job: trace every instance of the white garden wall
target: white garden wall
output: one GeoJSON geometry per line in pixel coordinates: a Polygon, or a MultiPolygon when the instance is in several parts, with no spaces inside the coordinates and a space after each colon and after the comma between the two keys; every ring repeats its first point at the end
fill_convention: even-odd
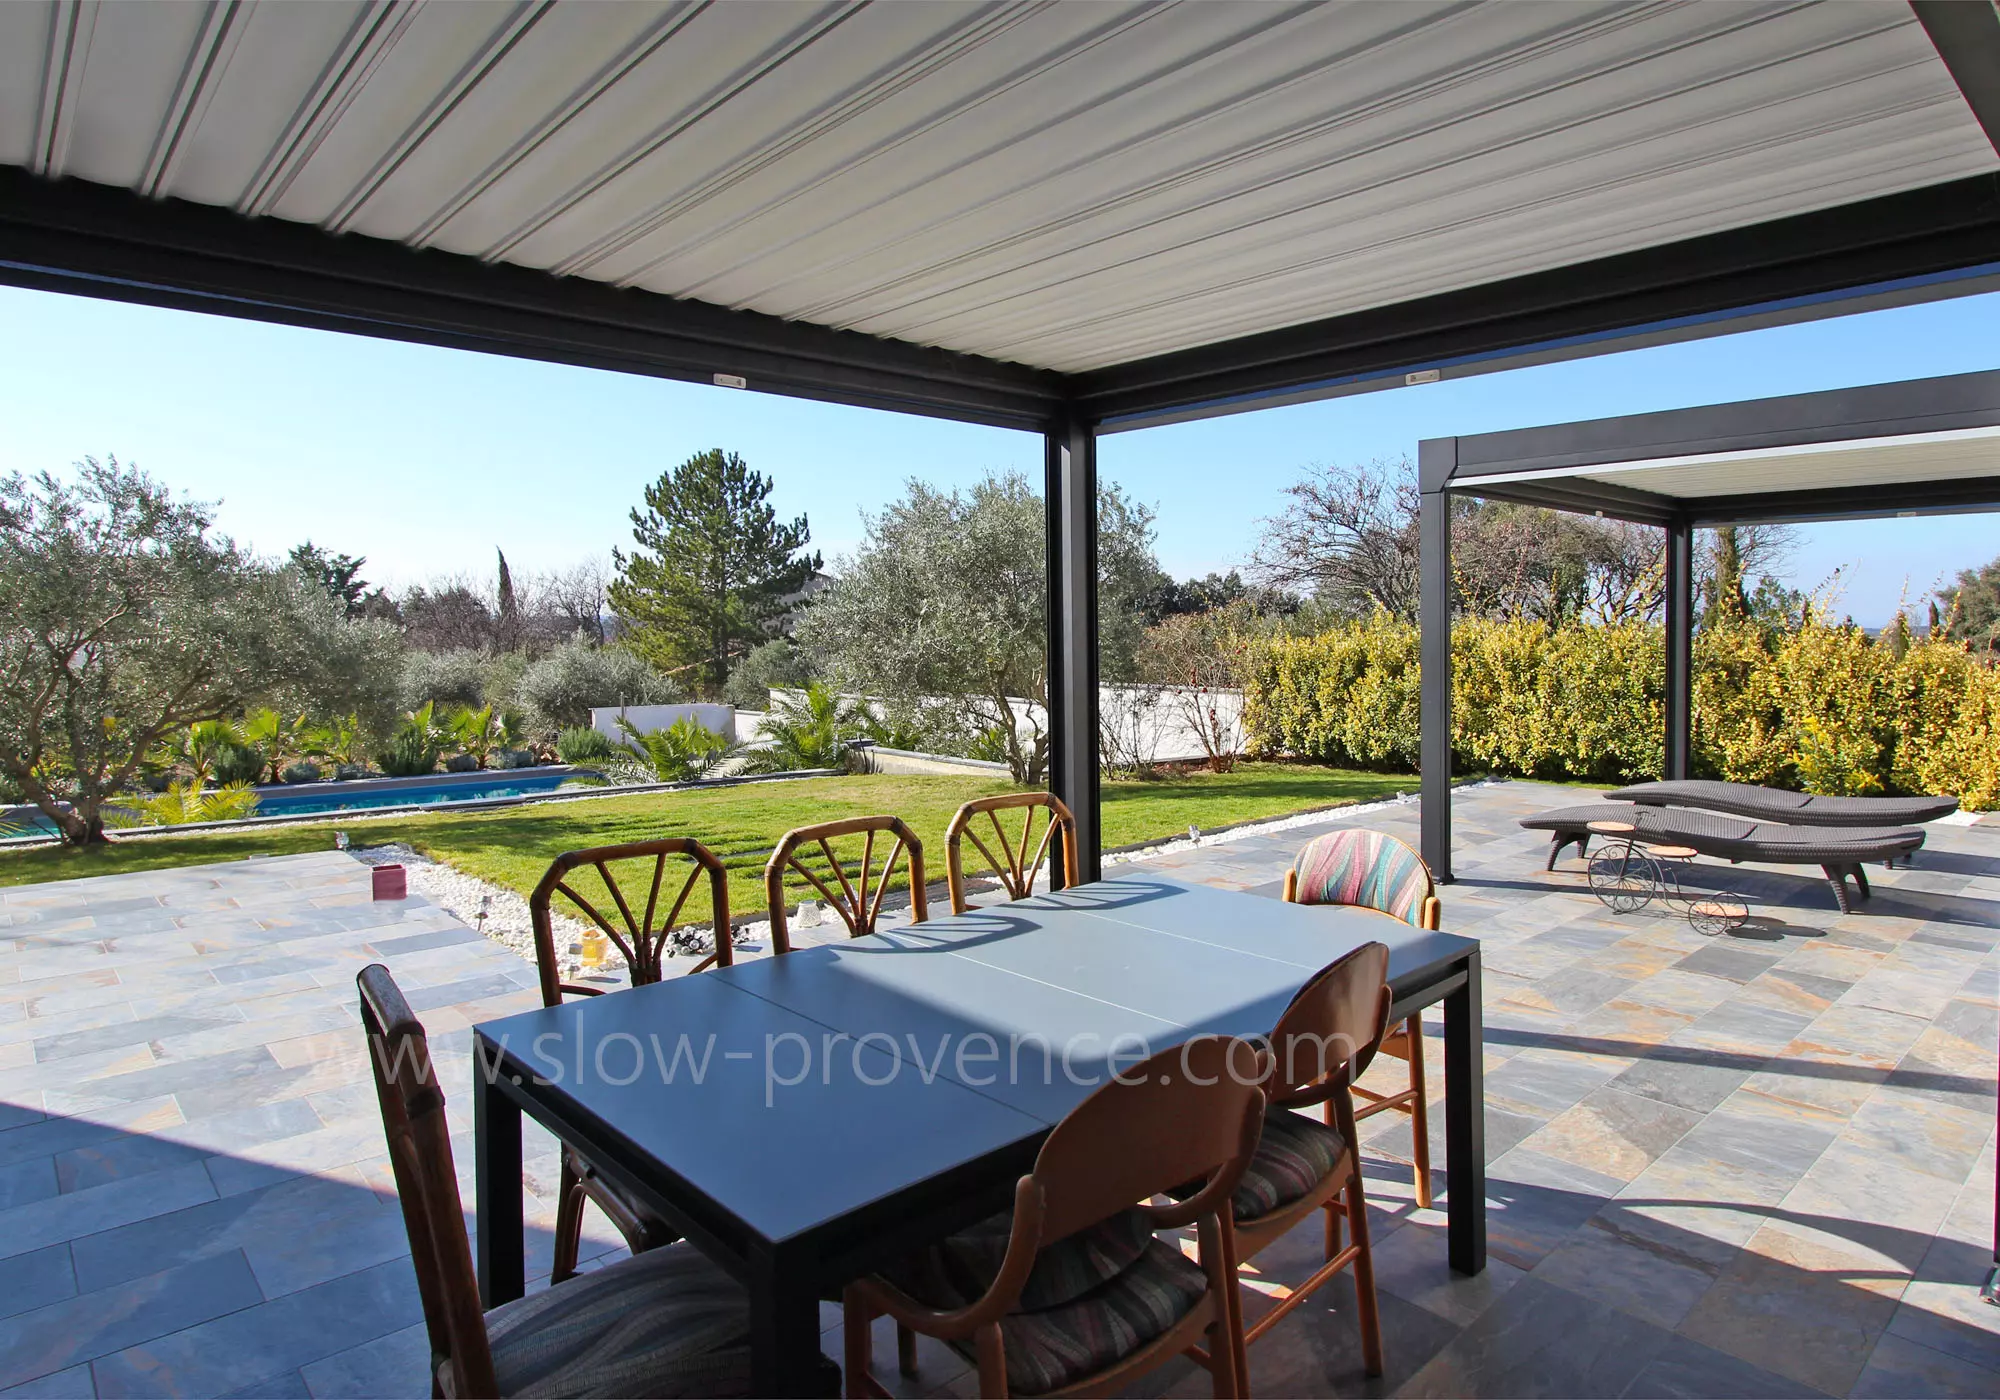
{"type": "Polygon", "coordinates": [[[591,726],[622,746],[627,740],[619,724],[621,716],[642,733],[668,728],[682,718],[691,716],[707,729],[733,739],[748,737],[736,734],[736,713],[733,705],[708,703],[592,707],[591,726]]]}

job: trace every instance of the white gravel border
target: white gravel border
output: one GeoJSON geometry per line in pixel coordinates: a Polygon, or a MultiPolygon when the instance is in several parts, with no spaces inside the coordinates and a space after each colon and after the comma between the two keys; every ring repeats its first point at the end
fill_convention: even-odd
{"type": "MultiPolygon", "coordinates": [[[[528,901],[505,887],[475,877],[426,856],[404,843],[353,847],[347,852],[367,865],[403,864],[410,890],[531,963],[536,959],[528,901]]],[[[1389,799],[1246,823],[1225,830],[1183,837],[1134,850],[1106,853],[1106,866],[1142,863],[1196,849],[1224,845],[1281,831],[1338,822],[1416,803],[1419,795],[1410,793],[1389,799]]],[[[554,932],[564,977],[577,976],[581,969],[574,951],[590,925],[554,911],[554,932]]],[[[766,942],[768,920],[740,923],[735,930],[737,941],[754,948],[766,942]]],[[[609,950],[604,972],[615,973],[623,964],[615,948],[609,950]]]]}
{"type": "MultiPolygon", "coordinates": [[[[1245,823],[1214,832],[1176,838],[1167,842],[1119,852],[1105,852],[1104,865],[1142,862],[1191,850],[1222,845],[1291,829],[1345,822],[1355,817],[1419,803],[1420,793],[1408,792],[1392,798],[1245,823]]],[[[1500,778],[1453,784],[1453,792],[1513,781],[1500,778]]]]}
{"type": "MultiPolygon", "coordinates": [[[[537,962],[530,911],[526,900],[508,888],[477,878],[426,856],[404,843],[350,848],[348,853],[366,865],[402,864],[410,891],[532,963],[537,962]]],[[[552,926],[563,977],[572,979],[583,972],[575,949],[592,925],[551,908],[552,926]]],[[[737,943],[761,944],[768,929],[768,919],[735,925],[737,943]]],[[[616,975],[624,966],[623,958],[614,946],[607,948],[601,972],[616,975]]]]}

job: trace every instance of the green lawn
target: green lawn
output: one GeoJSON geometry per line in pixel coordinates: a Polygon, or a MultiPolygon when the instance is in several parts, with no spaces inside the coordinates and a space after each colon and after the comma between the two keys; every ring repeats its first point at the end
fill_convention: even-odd
{"type": "MultiPolygon", "coordinates": [[[[761,869],[780,834],[794,826],[881,811],[901,814],[925,843],[933,880],[943,876],[943,830],[956,807],[970,797],[1006,790],[1006,784],[952,776],[867,775],[529,805],[481,814],[354,818],[250,831],[136,838],[85,852],[51,848],[0,853],[0,886],[325,849],[336,826],[349,830],[357,844],[404,842],[463,871],[527,894],[555,855],[583,846],[685,834],[699,836],[729,868],[731,907],[740,911],[762,906],[761,869]]],[[[1206,830],[1319,806],[1380,798],[1414,787],[1415,778],[1300,765],[1251,763],[1229,774],[1104,784],[1104,844],[1109,848],[1181,833],[1192,823],[1206,830]]]]}

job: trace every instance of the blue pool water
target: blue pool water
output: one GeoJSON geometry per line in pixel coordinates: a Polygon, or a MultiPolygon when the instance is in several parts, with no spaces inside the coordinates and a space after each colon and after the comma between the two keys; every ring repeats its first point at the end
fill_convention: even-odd
{"type": "MultiPolygon", "coordinates": [[[[252,821],[283,816],[319,815],[403,806],[466,802],[550,794],[579,773],[567,768],[556,771],[516,770],[504,774],[452,775],[419,780],[371,780],[367,782],[314,784],[290,791],[283,788],[259,788],[259,807],[252,821]]],[[[0,824],[0,839],[29,839],[51,833],[55,827],[40,813],[28,808],[14,808],[0,824]]]]}
{"type": "Polygon", "coordinates": [[[315,785],[301,792],[267,791],[260,793],[258,816],[314,814],[417,804],[425,805],[552,793],[575,774],[569,772],[540,774],[517,770],[504,776],[446,781],[430,781],[390,787],[370,787],[343,792],[344,785],[315,785]]]}

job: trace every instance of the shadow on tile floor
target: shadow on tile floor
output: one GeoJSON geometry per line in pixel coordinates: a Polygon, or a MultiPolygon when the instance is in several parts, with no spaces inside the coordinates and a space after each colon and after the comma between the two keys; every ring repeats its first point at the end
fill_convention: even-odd
{"type": "MultiPolygon", "coordinates": [[[[137,1111],[83,1118],[0,1104],[0,1212],[6,1256],[0,1263],[0,1396],[181,1395],[425,1395],[428,1350],[403,1219],[386,1156],[314,1173],[288,1170],[178,1140],[171,1129],[147,1131],[144,1104],[137,1111]]],[[[528,1232],[529,1269],[546,1282],[553,1237],[545,1226],[528,1232]]],[[[463,1195],[470,1200],[471,1135],[462,1132],[454,1144],[463,1195]]],[[[596,1262],[619,1248],[601,1220],[583,1251],[596,1262]]],[[[553,1155],[545,1152],[528,1175],[553,1174],[553,1155]]],[[[551,1218],[545,1202],[529,1196],[530,1217],[551,1218]]]]}

